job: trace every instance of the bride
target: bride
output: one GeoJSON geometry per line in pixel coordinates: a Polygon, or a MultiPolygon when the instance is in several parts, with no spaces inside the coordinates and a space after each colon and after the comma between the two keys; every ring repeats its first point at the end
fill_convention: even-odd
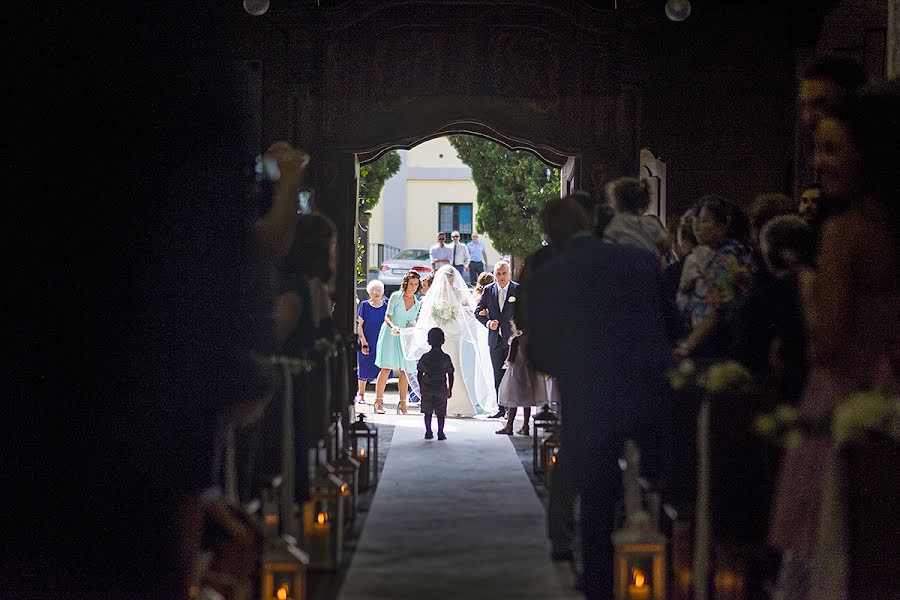
{"type": "MultiPolygon", "coordinates": [[[[424,298],[415,327],[402,330],[400,334],[403,351],[406,359],[416,361],[431,348],[427,342],[427,331],[436,326],[443,330],[446,340],[442,350],[451,357],[455,373],[452,395],[448,401],[447,416],[473,416],[495,411],[497,406],[493,369],[489,353],[486,328],[476,319],[471,296],[457,270],[448,264],[436,270],[433,282],[424,298]]],[[[410,386],[419,394],[418,383],[414,373],[409,373],[410,386]]]]}

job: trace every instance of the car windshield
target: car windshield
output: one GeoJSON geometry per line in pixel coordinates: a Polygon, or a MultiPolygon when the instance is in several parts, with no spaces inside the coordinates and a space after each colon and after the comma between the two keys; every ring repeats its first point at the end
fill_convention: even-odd
{"type": "Polygon", "coordinates": [[[428,250],[416,249],[406,249],[402,250],[392,258],[398,260],[426,260],[430,258],[430,254],[428,250]]]}

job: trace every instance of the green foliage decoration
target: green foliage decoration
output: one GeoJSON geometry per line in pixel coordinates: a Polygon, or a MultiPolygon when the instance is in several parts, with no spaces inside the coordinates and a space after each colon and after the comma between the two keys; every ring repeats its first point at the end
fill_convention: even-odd
{"type": "Polygon", "coordinates": [[[549,166],[529,152],[510,150],[492,141],[480,137],[465,135],[449,136],[449,140],[462,161],[472,169],[472,176],[477,188],[477,201],[476,230],[489,235],[492,244],[499,252],[514,256],[525,257],[541,247],[541,226],[538,213],[547,201],[560,195],[560,169],[549,166]]]}
{"type": "Polygon", "coordinates": [[[363,263],[364,258],[366,254],[366,250],[365,246],[361,240],[357,238],[357,244],[356,252],[357,250],[356,265],[356,273],[357,285],[362,285],[366,284],[368,279],[367,275],[367,271],[363,263]]]}
{"type": "Polygon", "coordinates": [[[401,164],[401,157],[395,150],[386,153],[374,161],[360,166],[359,190],[358,194],[359,208],[362,212],[370,211],[378,204],[384,184],[399,171],[401,164]]]}

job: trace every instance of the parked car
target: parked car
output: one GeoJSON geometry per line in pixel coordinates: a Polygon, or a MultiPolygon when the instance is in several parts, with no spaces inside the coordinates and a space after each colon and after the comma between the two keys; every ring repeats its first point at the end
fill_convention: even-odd
{"type": "Polygon", "coordinates": [[[386,295],[399,289],[403,278],[409,270],[415,270],[423,277],[432,272],[429,249],[404,249],[390,259],[386,260],[380,265],[378,277],[384,284],[386,295]]]}

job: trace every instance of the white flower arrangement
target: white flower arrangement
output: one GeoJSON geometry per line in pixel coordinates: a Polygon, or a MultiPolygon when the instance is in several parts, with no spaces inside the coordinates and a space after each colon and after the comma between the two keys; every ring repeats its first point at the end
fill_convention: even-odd
{"type": "Polygon", "coordinates": [[[459,310],[458,306],[442,299],[438,300],[432,305],[430,313],[433,319],[440,325],[445,325],[451,323],[457,318],[459,310]]]}
{"type": "Polygon", "coordinates": [[[796,408],[782,404],[772,412],[757,416],[754,424],[756,432],[763,437],[787,448],[793,448],[799,446],[805,438],[815,435],[830,435],[834,443],[838,446],[861,439],[868,432],[879,432],[888,436],[896,442],[900,442],[900,398],[888,394],[879,390],[862,390],[851,395],[830,413],[814,418],[802,417],[796,408]]]}
{"type": "Polygon", "coordinates": [[[696,367],[694,363],[691,359],[683,359],[675,369],[671,370],[667,373],[672,389],[677,390],[683,389],[686,385],[694,380],[696,376],[696,367]]]}
{"type": "Polygon", "coordinates": [[[752,386],[752,375],[744,366],[735,361],[727,361],[713,364],[704,370],[698,370],[694,362],[689,359],[683,359],[676,368],[667,372],[670,385],[673,390],[680,390],[690,386],[705,391],[710,394],[739,393],[746,393],[752,386]]]}
{"type": "Polygon", "coordinates": [[[732,392],[745,392],[749,390],[752,384],[752,375],[743,365],[736,361],[727,361],[711,365],[698,379],[698,384],[708,392],[714,394],[732,392]]]}
{"type": "Polygon", "coordinates": [[[855,393],[835,408],[832,415],[831,430],[833,439],[838,445],[858,439],[867,431],[879,431],[888,435],[896,441],[900,441],[900,398],[890,396],[883,392],[876,390],[868,390],[855,393]]]}

